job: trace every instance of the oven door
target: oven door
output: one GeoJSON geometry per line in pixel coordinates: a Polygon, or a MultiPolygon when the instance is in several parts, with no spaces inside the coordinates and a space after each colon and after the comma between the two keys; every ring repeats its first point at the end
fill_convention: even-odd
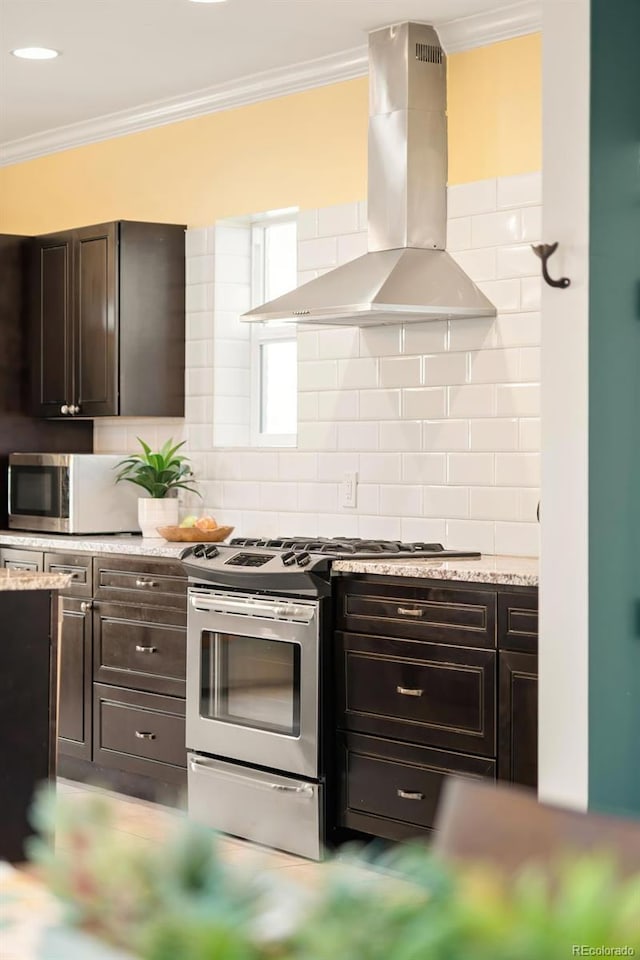
{"type": "Polygon", "coordinates": [[[318,777],[319,603],[312,601],[266,597],[192,588],[189,593],[187,656],[187,747],[206,754],[311,778],[318,777]]]}

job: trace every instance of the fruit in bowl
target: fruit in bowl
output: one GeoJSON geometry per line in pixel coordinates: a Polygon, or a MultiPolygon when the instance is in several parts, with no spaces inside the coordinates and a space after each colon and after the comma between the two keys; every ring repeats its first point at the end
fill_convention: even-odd
{"type": "Polygon", "coordinates": [[[191,515],[182,520],[180,527],[184,529],[196,529],[205,532],[209,532],[218,528],[218,525],[215,519],[209,515],[198,518],[194,515],[191,515]]]}

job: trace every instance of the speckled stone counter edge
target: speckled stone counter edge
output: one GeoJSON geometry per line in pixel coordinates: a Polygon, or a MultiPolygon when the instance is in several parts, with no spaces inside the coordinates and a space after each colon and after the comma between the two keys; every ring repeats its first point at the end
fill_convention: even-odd
{"type": "Polygon", "coordinates": [[[395,560],[337,560],[332,568],[335,573],[357,574],[443,580],[513,586],[537,587],[539,582],[538,560],[534,558],[500,557],[487,555],[477,559],[448,561],[399,559],[395,560]]]}
{"type": "Polygon", "coordinates": [[[71,576],[63,574],[54,574],[38,572],[11,570],[1,570],[0,575],[0,592],[15,591],[54,590],[63,590],[73,582],[71,576]]]}
{"type": "Polygon", "coordinates": [[[93,554],[118,555],[128,555],[177,559],[188,543],[170,543],[161,539],[147,539],[131,537],[52,536],[1,531],[0,536],[0,547],[12,547],[17,549],[50,550],[93,554]]]}

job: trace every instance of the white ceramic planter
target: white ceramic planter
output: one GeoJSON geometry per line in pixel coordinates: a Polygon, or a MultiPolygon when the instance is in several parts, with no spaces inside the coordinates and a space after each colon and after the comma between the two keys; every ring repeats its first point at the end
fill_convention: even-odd
{"type": "Polygon", "coordinates": [[[159,538],[158,527],[175,525],[179,523],[178,498],[168,497],[160,499],[146,497],[138,499],[138,522],[144,538],[159,538]]]}

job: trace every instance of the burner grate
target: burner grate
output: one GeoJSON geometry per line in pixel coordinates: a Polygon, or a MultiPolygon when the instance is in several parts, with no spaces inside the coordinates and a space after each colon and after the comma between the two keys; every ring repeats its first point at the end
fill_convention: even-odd
{"type": "Polygon", "coordinates": [[[388,555],[401,554],[427,554],[431,555],[444,552],[444,546],[439,543],[410,542],[356,538],[315,538],[301,537],[277,538],[239,537],[231,540],[231,546],[267,548],[276,550],[315,553],[339,556],[362,554],[388,555]]]}

